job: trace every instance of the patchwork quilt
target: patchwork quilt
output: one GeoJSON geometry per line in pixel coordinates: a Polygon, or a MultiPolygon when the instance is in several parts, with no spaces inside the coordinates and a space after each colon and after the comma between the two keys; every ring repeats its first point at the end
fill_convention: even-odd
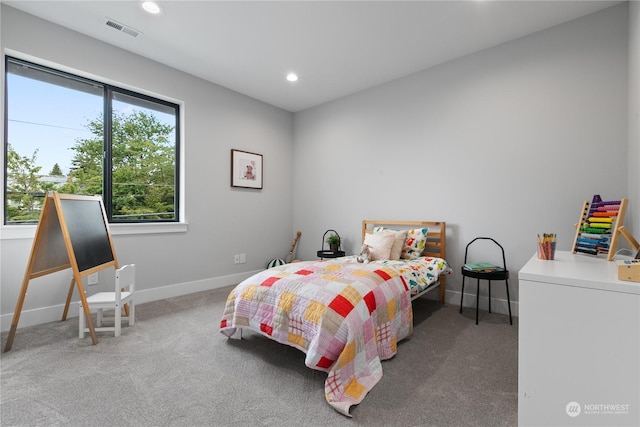
{"type": "Polygon", "coordinates": [[[409,282],[416,280],[414,269],[397,265],[380,263],[360,264],[350,257],[331,260],[292,263],[265,270],[245,280],[229,294],[219,330],[226,336],[232,336],[237,328],[247,328],[262,334],[278,342],[298,348],[306,354],[305,363],[309,368],[327,372],[328,376],[325,382],[325,395],[328,402],[339,412],[348,416],[350,407],[359,403],[382,377],[381,361],[392,357],[396,354],[398,342],[412,333],[413,317],[409,282]]]}

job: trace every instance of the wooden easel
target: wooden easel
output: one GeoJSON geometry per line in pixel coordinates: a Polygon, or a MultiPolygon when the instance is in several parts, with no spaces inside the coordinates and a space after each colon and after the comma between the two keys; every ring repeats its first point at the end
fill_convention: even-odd
{"type": "MultiPolygon", "coordinates": [[[[608,249],[606,252],[608,261],[612,261],[615,255],[616,249],[621,232],[621,229],[624,230],[623,224],[628,201],[625,197],[619,201],[619,206],[617,210],[608,233],[603,233],[603,237],[610,237],[608,249]]],[[[593,213],[593,205],[597,203],[612,203],[610,202],[602,202],[599,196],[594,196],[592,203],[585,201],[581,210],[579,222],[575,224],[576,232],[573,244],[572,251],[574,253],[578,252],[589,253],[593,255],[604,253],[594,249],[593,253],[578,249],[579,243],[579,238],[583,235],[582,227],[588,224],[590,215],[593,213]]],[[[628,232],[624,231],[623,236],[628,239],[628,232]]]]}
{"type": "Polygon", "coordinates": [[[94,346],[98,341],[83,287],[82,278],[110,267],[119,268],[108,227],[108,223],[101,197],[60,194],[54,191],[49,191],[45,199],[19,296],[4,351],[6,352],[11,349],[30,280],[39,277],[69,268],[74,270],[62,318],[66,320],[74,288],[77,286],[91,336],[94,346]]]}

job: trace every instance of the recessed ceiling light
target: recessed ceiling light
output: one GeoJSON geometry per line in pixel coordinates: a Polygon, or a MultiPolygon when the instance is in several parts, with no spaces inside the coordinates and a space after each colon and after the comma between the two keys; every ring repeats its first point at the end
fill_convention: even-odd
{"type": "Polygon", "coordinates": [[[151,1],[143,1],[141,5],[143,9],[149,13],[154,14],[159,14],[161,10],[161,9],[155,2],[151,1]]]}
{"type": "Polygon", "coordinates": [[[288,81],[293,82],[297,81],[298,80],[298,76],[294,73],[289,73],[286,78],[287,78],[288,81]]]}

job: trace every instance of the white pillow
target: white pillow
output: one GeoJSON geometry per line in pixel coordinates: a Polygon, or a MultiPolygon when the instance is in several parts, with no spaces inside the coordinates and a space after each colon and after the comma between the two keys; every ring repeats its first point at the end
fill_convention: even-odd
{"type": "Polygon", "coordinates": [[[400,260],[401,252],[404,247],[407,234],[406,229],[401,231],[395,231],[395,240],[391,250],[391,259],[396,260],[400,260]]]}
{"type": "Polygon", "coordinates": [[[368,245],[370,250],[370,260],[386,260],[390,259],[391,249],[395,240],[395,233],[391,232],[383,231],[376,233],[369,233],[365,235],[364,244],[368,245]]]}
{"type": "Polygon", "coordinates": [[[389,260],[399,260],[400,258],[401,252],[404,247],[405,242],[407,234],[407,230],[396,230],[386,229],[382,227],[375,227],[373,231],[374,233],[378,233],[383,231],[388,232],[394,233],[394,243],[391,249],[389,260]]]}

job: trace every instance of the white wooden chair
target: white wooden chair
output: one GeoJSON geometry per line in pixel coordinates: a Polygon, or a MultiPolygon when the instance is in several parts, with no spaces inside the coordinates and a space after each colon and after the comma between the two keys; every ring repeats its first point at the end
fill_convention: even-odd
{"type": "MultiPolygon", "coordinates": [[[[121,324],[122,320],[128,320],[129,327],[134,325],[134,316],[135,312],[133,298],[135,290],[135,264],[130,264],[117,269],[115,273],[115,292],[100,292],[86,298],[90,310],[97,309],[97,319],[94,331],[114,331],[115,338],[121,336],[121,324]],[[103,315],[103,309],[114,309],[114,326],[106,327],[102,327],[103,315]],[[128,316],[123,316],[121,313],[126,303],[128,306],[128,316]]],[[[82,300],[79,303],[79,337],[84,339],[85,333],[90,330],[86,325],[85,313],[82,304],[82,300]]]]}

